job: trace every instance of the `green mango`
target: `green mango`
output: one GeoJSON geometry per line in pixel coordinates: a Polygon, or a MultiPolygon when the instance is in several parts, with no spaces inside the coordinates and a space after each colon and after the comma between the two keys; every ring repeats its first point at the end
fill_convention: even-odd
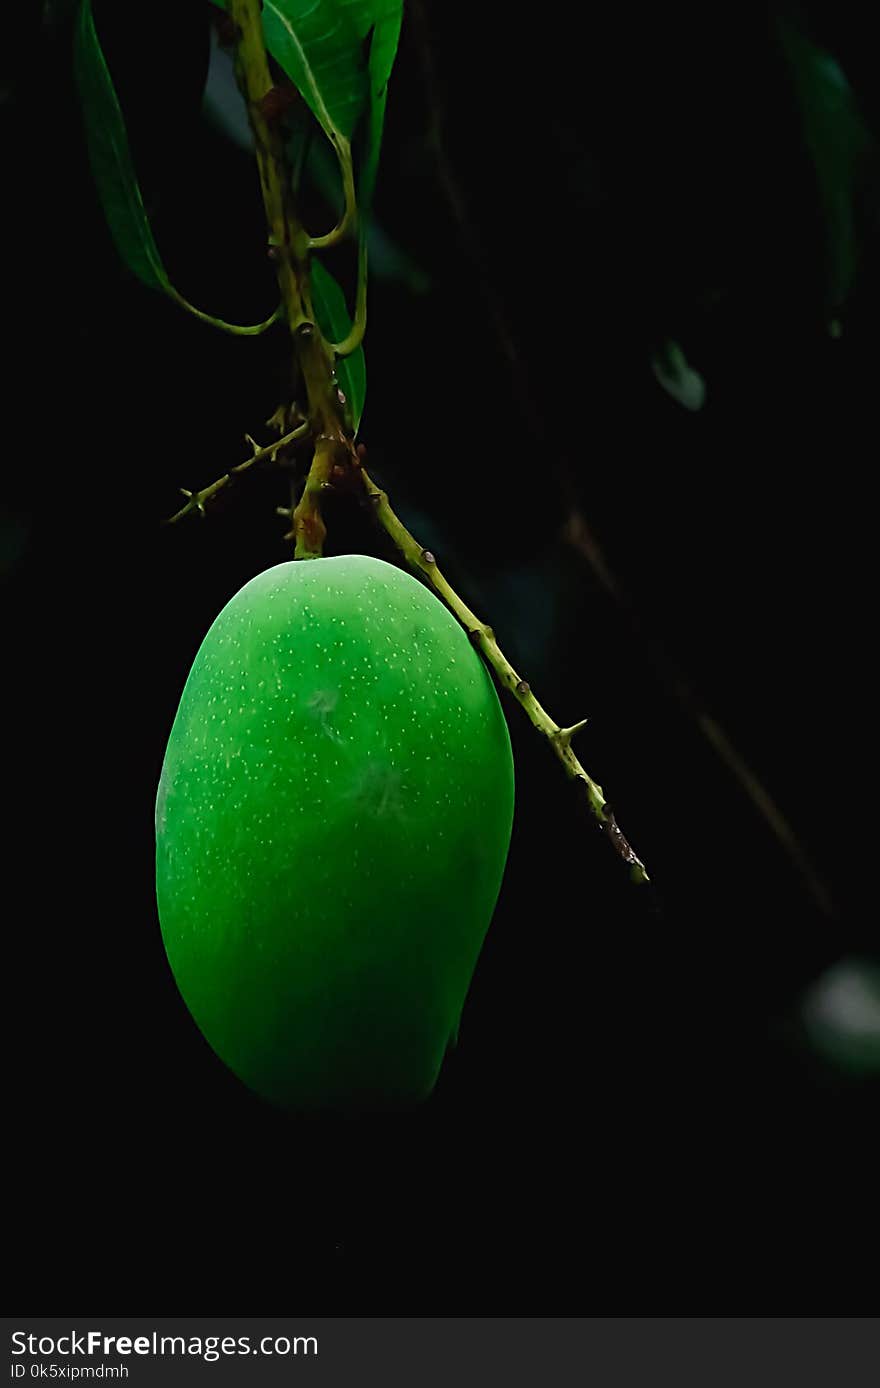
{"type": "Polygon", "coordinates": [[[253,578],[226,605],[204,639],[186,683],[168,743],[156,805],[157,899],[166,952],[181,993],[208,1043],[246,1085],[275,1104],[302,1109],[363,1109],[418,1102],[431,1093],[459,1018],[499,891],[510,840],[515,790],[509,733],[492,680],[467,635],[437,598],[409,574],[375,558],[351,555],[279,564],[253,578]]]}

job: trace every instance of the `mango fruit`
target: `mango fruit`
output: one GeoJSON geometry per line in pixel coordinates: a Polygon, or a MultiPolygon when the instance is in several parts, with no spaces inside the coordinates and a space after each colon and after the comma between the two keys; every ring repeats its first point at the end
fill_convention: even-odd
{"type": "Polygon", "coordinates": [[[253,578],[227,603],[203,640],[185,686],[167,746],[156,803],[157,899],[165,950],[183,999],[214,1051],[245,1084],[272,1103],[296,1109],[367,1109],[419,1102],[432,1091],[459,1018],[498,894],[510,841],[514,795],[513,763],[507,726],[492,680],[467,635],[439,600],[411,575],[374,557],[352,555],[278,564],[253,578]]]}

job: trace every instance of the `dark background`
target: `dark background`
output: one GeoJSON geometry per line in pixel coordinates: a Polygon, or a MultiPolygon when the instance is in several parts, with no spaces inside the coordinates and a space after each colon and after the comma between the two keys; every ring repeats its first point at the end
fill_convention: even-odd
{"type": "MultiPolygon", "coordinates": [[[[188,667],[212,618],[249,576],[283,558],[283,479],[250,477],[203,522],[162,529],[182,486],[202,487],[236,461],[280,399],[284,333],[246,341],[221,336],[139,286],[117,260],[91,181],[72,83],[64,5],[27,8],[5,41],[2,98],[5,306],[3,546],[6,730],[9,1250],[22,1298],[87,1297],[114,1310],[129,1304],[374,1314],[616,1311],[649,1296],[654,1309],[777,1309],[786,1293],[827,1311],[864,1308],[863,1251],[877,1245],[877,1081],[817,1054],[801,1021],[804,993],[841,958],[877,959],[866,682],[874,631],[869,598],[878,326],[877,161],[869,143],[839,201],[828,204],[775,31],[765,7],[683,6],[648,11],[559,5],[532,12],[411,0],[392,86],[376,217],[422,274],[374,279],[367,341],[368,401],[361,432],[374,474],[560,722],[590,717],[579,751],[653,875],[655,889],[637,891],[516,709],[510,708],[519,801],[507,876],[453,1053],[433,1099],[417,1114],[358,1121],[298,1121],[254,1100],[213,1057],[179,999],[164,956],[153,897],[153,803],[166,739],[188,667]],[[710,712],[774,799],[803,847],[799,866],[705,736],[698,712],[710,712]],[[705,409],[690,413],[659,387],[650,361],[666,338],[677,340],[708,383],[705,409]],[[570,540],[575,513],[604,554],[606,578],[570,540]],[[862,248],[853,277],[839,271],[850,206],[862,248]]],[[[253,162],[199,116],[208,55],[207,7],[180,5],[173,14],[95,4],[155,231],[170,276],[192,302],[234,321],[259,321],[274,301],[253,162]]],[[[866,127],[879,129],[874,62],[859,10],[810,5],[799,23],[843,65],[866,127]]],[[[387,553],[363,517],[340,508],[330,533],[334,549],[387,553]]]]}

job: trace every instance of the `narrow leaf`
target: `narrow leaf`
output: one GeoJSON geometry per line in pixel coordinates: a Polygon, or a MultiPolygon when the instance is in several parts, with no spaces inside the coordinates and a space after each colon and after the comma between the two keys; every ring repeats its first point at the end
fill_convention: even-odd
{"type": "Polygon", "coordinates": [[[652,359],[651,366],[656,379],[666,392],[675,400],[691,412],[699,411],[705,402],[706,386],[703,377],[690,366],[680,345],[672,339],[666,341],[652,359]]]}
{"type": "Polygon", "coordinates": [[[870,137],[859,112],[852,90],[839,64],[790,21],[780,16],[776,21],[800,116],[802,136],[811,160],[824,220],[827,294],[830,307],[839,307],[846,299],[855,278],[859,252],[856,213],[856,203],[861,159],[870,146],[870,137]]]}
{"type": "MultiPolygon", "coordinates": [[[[319,261],[313,259],[311,269],[311,286],[314,309],[321,332],[330,341],[341,342],[350,331],[351,321],[342,287],[319,261]]],[[[363,348],[359,347],[356,351],[338,362],[337,371],[339,386],[345,396],[355,430],[359,427],[366,394],[366,369],[363,348]]]]}
{"type": "Polygon", "coordinates": [[[82,105],[89,158],[111,234],[122,259],[137,277],[149,287],[169,290],[170,286],[154,240],[133,167],[123,116],[95,28],[90,0],[82,0],[75,35],[74,58],[75,74],[82,105]]]}
{"type": "Polygon", "coordinates": [[[152,232],[134,169],[123,115],[95,27],[90,0],[82,0],[77,20],[74,44],[75,75],[82,106],[89,158],[112,238],[124,263],[149,288],[162,290],[189,312],[200,320],[231,334],[245,336],[259,335],[280,319],[280,309],[260,324],[241,326],[227,323],[195,308],[172,285],[164,268],[152,232]]]}
{"type": "Polygon", "coordinates": [[[368,68],[369,94],[366,147],[359,184],[359,203],[362,214],[366,215],[372,203],[375,188],[387,101],[388,82],[398,46],[402,17],[402,0],[387,0],[373,30],[368,68]]]}

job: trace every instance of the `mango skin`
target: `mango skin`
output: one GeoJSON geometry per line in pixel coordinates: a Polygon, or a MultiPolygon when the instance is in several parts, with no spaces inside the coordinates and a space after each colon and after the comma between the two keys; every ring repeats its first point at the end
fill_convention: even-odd
{"type": "Polygon", "coordinates": [[[210,1046],[246,1085],[275,1104],[304,1110],[380,1108],[420,1101],[432,1091],[459,1017],[498,895],[510,841],[514,796],[513,762],[507,725],[490,675],[463,630],[437,598],[411,576],[378,559],[351,555],[279,564],[249,581],[219,614],[197,654],[170,734],[156,805],[158,911],[167,955],[182,996],[210,1046]]]}

